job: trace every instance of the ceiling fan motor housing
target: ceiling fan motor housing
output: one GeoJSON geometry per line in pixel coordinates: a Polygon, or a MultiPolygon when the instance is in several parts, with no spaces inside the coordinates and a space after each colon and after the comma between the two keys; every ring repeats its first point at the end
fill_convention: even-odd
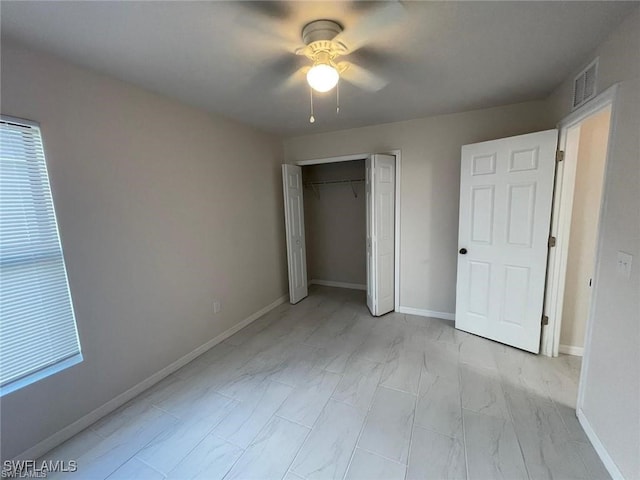
{"type": "Polygon", "coordinates": [[[330,41],[343,31],[343,29],[341,25],[334,21],[328,20],[318,20],[311,22],[304,27],[302,31],[302,38],[305,45],[309,45],[314,42],[325,40],[326,41],[330,41]]]}

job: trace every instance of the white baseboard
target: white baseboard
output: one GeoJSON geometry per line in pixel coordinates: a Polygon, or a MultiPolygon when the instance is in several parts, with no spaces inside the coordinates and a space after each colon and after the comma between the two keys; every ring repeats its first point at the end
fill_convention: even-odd
{"type": "Polygon", "coordinates": [[[313,279],[309,281],[309,285],[318,285],[331,287],[351,289],[362,290],[366,291],[366,284],[358,284],[342,282],[339,282],[324,280],[313,279]]]}
{"type": "Polygon", "coordinates": [[[581,408],[578,408],[576,413],[579,421],[596,452],[613,480],[624,480],[624,477],[593,429],[581,408]]]}
{"type": "Polygon", "coordinates": [[[259,318],[274,308],[288,300],[288,294],[277,299],[270,304],[249,316],[240,322],[149,377],[91,412],[15,457],[14,460],[20,460],[37,459],[102,418],[185,365],[259,318]]]}
{"type": "Polygon", "coordinates": [[[580,347],[560,344],[559,347],[559,353],[583,357],[584,347],[580,347]]]}
{"type": "Polygon", "coordinates": [[[403,306],[399,306],[396,310],[397,312],[402,313],[420,316],[435,318],[453,321],[455,320],[455,314],[453,313],[433,311],[429,310],[403,306]]]}

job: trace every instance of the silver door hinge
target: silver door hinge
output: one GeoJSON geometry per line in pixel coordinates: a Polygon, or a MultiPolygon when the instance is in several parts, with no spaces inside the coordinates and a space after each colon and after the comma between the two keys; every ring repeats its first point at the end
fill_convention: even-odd
{"type": "Polygon", "coordinates": [[[565,152],[561,150],[557,150],[556,153],[556,162],[560,162],[564,160],[565,152]]]}
{"type": "Polygon", "coordinates": [[[548,240],[548,246],[549,248],[557,246],[556,245],[556,237],[552,236],[550,236],[548,240]]]}
{"type": "Polygon", "coordinates": [[[549,321],[549,317],[545,315],[542,315],[542,322],[541,320],[542,325],[548,325],[549,321]]]}

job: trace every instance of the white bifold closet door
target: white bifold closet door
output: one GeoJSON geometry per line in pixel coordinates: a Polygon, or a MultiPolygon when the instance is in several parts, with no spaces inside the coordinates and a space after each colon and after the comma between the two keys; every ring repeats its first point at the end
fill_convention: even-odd
{"type": "Polygon", "coordinates": [[[305,298],[308,294],[307,277],[305,235],[302,171],[300,166],[285,164],[282,165],[285,219],[288,267],[290,303],[294,304],[305,298]]]}
{"type": "MultiPolygon", "coordinates": [[[[367,232],[366,236],[367,246],[367,304],[373,316],[379,316],[394,310],[395,286],[395,157],[391,155],[375,154],[366,159],[366,198],[367,232]]],[[[303,188],[301,167],[293,165],[282,165],[289,283],[290,302],[294,304],[308,296],[304,217],[303,188]]]]}
{"type": "Polygon", "coordinates": [[[394,310],[395,287],[394,283],[395,251],[395,157],[391,155],[375,154],[366,159],[366,165],[367,259],[367,305],[372,315],[379,316],[394,310]]]}
{"type": "Polygon", "coordinates": [[[455,326],[459,329],[535,353],[539,351],[542,315],[556,156],[557,130],[545,131],[475,144],[462,146],[456,310],[455,326]]]}

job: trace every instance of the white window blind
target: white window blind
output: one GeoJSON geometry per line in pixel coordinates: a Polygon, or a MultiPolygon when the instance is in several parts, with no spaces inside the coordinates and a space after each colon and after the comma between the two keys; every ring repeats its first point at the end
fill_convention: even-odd
{"type": "Polygon", "coordinates": [[[40,130],[35,123],[2,116],[0,120],[0,390],[3,395],[82,360],[80,347],[46,166],[40,130]]]}

